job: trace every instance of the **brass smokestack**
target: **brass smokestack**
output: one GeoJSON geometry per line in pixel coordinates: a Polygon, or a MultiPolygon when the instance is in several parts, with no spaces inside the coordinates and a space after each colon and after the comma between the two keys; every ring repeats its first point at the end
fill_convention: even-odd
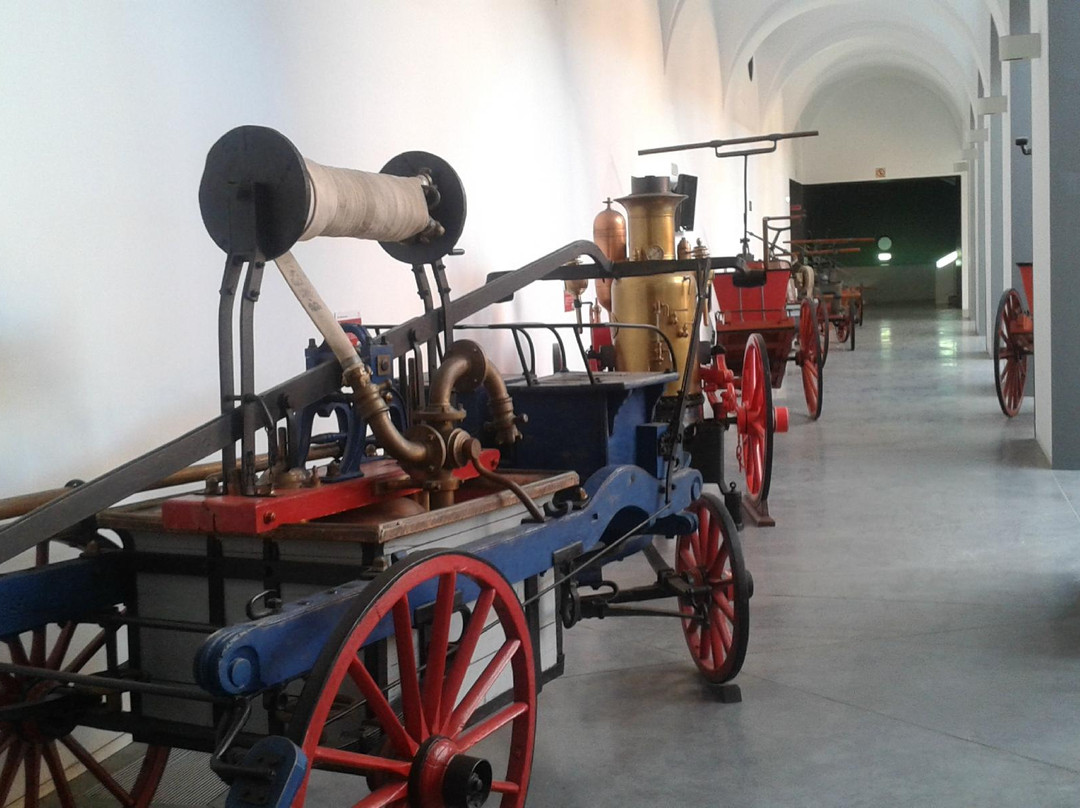
{"type": "Polygon", "coordinates": [[[631,195],[616,200],[624,206],[629,216],[629,252],[631,260],[637,261],[650,260],[671,260],[675,258],[675,210],[687,196],[671,192],[669,177],[646,176],[631,178],[631,195]]]}
{"type": "MultiPolygon", "coordinates": [[[[694,273],[673,273],[616,279],[613,288],[612,322],[649,324],[658,326],[671,342],[676,356],[671,357],[663,339],[654,332],[638,329],[613,329],[617,370],[636,372],[660,372],[674,367],[681,373],[691,341],[696,302],[696,281],[694,273]]],[[[675,235],[675,210],[687,196],[671,192],[668,177],[632,178],[632,194],[617,200],[628,211],[629,223],[628,243],[631,260],[674,260],[676,256],[675,235]]],[[[692,396],[701,393],[695,366],[688,391],[692,396]]],[[[679,380],[666,385],[664,394],[671,397],[679,392],[679,380]]]]}

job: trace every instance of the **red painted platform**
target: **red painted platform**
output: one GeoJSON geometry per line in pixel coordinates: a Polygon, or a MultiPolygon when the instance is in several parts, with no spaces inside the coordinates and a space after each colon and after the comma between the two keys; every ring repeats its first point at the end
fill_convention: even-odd
{"type": "MultiPolygon", "coordinates": [[[[213,495],[192,494],[169,499],[162,503],[162,518],[165,529],[173,531],[238,535],[256,535],[268,532],[282,525],[301,523],[417,493],[421,488],[408,485],[409,478],[396,461],[387,459],[369,462],[363,465],[364,476],[339,482],[325,482],[310,488],[283,490],[269,496],[213,495]]],[[[485,468],[496,469],[500,456],[497,449],[485,449],[479,461],[485,468]]],[[[454,470],[453,475],[462,481],[478,477],[477,472],[470,466],[454,470]]]]}

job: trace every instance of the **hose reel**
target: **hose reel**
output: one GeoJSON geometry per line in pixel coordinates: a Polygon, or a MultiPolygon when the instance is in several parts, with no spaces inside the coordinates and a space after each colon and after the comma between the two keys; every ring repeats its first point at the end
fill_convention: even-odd
{"type": "Polygon", "coordinates": [[[393,158],[377,173],[325,166],[303,157],[289,139],[271,128],[243,125],[224,134],[209,151],[199,191],[200,208],[207,232],[226,254],[248,256],[258,252],[264,260],[272,260],[289,251],[296,242],[322,235],[377,240],[392,257],[410,264],[433,263],[451,252],[462,234],[466,213],[465,191],[457,174],[445,160],[423,151],[410,151],[393,158]]]}

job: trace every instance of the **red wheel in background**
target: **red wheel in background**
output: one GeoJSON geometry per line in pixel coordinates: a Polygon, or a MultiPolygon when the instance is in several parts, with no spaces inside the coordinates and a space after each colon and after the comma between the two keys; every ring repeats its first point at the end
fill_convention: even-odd
{"type": "Polygon", "coordinates": [[[823,385],[822,374],[823,360],[821,354],[818,330],[811,301],[804,299],[800,306],[799,343],[799,351],[797,355],[797,362],[801,368],[804,392],[809,416],[815,420],[820,416],[822,404],[823,385]]]}
{"type": "Polygon", "coordinates": [[[751,334],[744,352],[741,381],[741,406],[737,421],[739,440],[739,466],[745,473],[748,497],[757,502],[767,499],[770,487],[773,453],[773,436],[775,431],[774,412],[772,401],[770,368],[764,339],[759,333],[751,334]]]}
{"type": "Polygon", "coordinates": [[[821,353],[821,366],[823,367],[827,360],[830,344],[830,324],[828,308],[824,301],[818,301],[816,308],[817,325],[820,337],[821,353]]]}
{"type": "MultiPolygon", "coordinates": [[[[0,724],[0,805],[7,805],[16,781],[22,784],[24,806],[37,806],[47,791],[55,790],[60,808],[79,808],[59,750],[66,749],[111,796],[103,796],[104,804],[136,808],[148,808],[165,770],[170,747],[147,746],[138,776],[130,788],[122,786],[71,733],[79,722],[78,710],[64,711],[51,701],[58,684],[30,675],[0,673],[0,707],[19,708],[20,717],[0,724]]],[[[18,665],[68,673],[84,673],[110,640],[104,628],[83,637],[86,626],[70,621],[59,625],[57,632],[44,625],[22,634],[3,638],[12,662],[18,665]]],[[[35,566],[46,566],[50,561],[50,542],[45,542],[37,546],[35,566]]]]}
{"type": "Polygon", "coordinates": [[[533,752],[536,712],[536,684],[532,642],[524,613],[512,587],[497,569],[475,556],[444,551],[415,553],[368,584],[332,635],[305,684],[287,733],[303,749],[309,767],[294,806],[438,806],[483,804],[489,792],[501,793],[500,808],[521,808],[525,803],[533,752]],[[396,662],[396,680],[382,685],[377,670],[369,670],[366,648],[389,631],[387,652],[396,662]],[[460,586],[479,593],[457,633],[454,628],[461,610],[455,599],[460,586]],[[481,710],[498,682],[509,687],[510,701],[492,711],[481,710]],[[341,777],[352,775],[347,802],[330,802],[319,786],[341,795],[341,777]],[[430,606],[430,619],[420,631],[413,623],[416,609],[430,606]],[[320,776],[339,781],[319,783],[320,776]]]}
{"type": "Polygon", "coordinates": [[[849,333],[853,328],[853,322],[845,312],[837,320],[835,324],[837,339],[840,344],[847,342],[849,333]]]}
{"type": "Polygon", "coordinates": [[[997,308],[993,345],[995,369],[995,386],[1000,407],[1005,415],[1013,417],[1018,414],[1023,401],[1028,369],[1027,352],[1015,333],[1015,324],[1024,314],[1019,294],[1015,289],[1009,289],[1003,295],[997,308]]]}
{"type": "Polygon", "coordinates": [[[698,530],[678,538],[676,549],[676,571],[701,590],[699,594],[679,599],[684,636],[695,663],[706,679],[713,683],[724,683],[737,675],[744,661],[749,635],[749,599],[751,595],[750,577],[745,567],[736,529],[728,512],[721,502],[711,495],[705,495],[688,508],[697,518],[698,530]]]}

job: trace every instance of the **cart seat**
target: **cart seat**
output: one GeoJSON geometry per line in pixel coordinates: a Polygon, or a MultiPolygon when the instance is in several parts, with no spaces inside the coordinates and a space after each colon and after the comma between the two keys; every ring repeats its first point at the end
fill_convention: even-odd
{"type": "Polygon", "coordinates": [[[764,262],[747,262],[747,268],[752,271],[764,271],[766,276],[765,284],[757,287],[741,288],[735,285],[733,273],[718,273],[713,275],[713,287],[718,303],[721,325],[736,325],[768,323],[778,323],[787,319],[786,306],[787,283],[790,276],[790,263],[785,261],[771,261],[766,268],[764,262]]]}

